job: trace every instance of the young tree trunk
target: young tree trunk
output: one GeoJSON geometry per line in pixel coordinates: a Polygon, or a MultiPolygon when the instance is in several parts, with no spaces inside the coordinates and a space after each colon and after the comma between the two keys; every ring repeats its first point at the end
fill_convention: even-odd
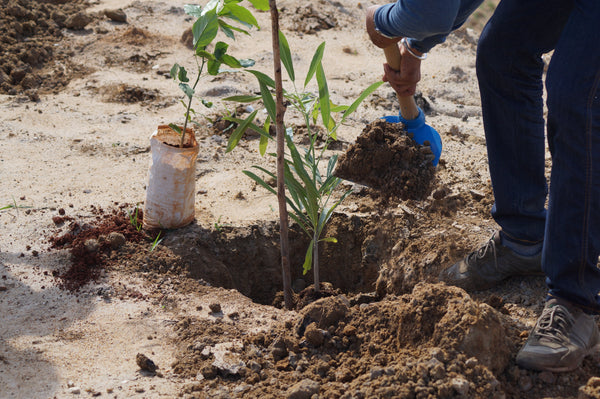
{"type": "Polygon", "coordinates": [[[283,94],[281,64],[279,45],[279,16],[276,3],[276,0],[269,0],[269,5],[271,14],[272,30],[272,42],[274,58],[274,71],[276,90],[276,121],[277,149],[277,194],[279,207],[280,223],[280,239],[282,270],[284,301],[287,309],[291,309],[293,305],[289,259],[288,219],[288,215],[285,197],[284,167],[285,133],[284,121],[285,107],[283,101],[283,94]]]}

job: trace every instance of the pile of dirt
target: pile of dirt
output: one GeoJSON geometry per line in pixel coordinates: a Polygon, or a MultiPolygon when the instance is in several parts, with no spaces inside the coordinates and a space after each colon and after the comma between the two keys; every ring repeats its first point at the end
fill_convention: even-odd
{"type": "Polygon", "coordinates": [[[71,78],[69,69],[66,65],[70,56],[68,50],[56,44],[63,40],[63,29],[81,29],[93,19],[82,11],[87,7],[86,2],[81,0],[71,1],[58,1],[36,2],[21,0],[0,0],[0,38],[3,50],[0,54],[0,94],[14,95],[23,93],[29,96],[32,100],[36,100],[38,90],[42,89],[49,90],[63,88],[71,78]],[[64,60],[65,62],[49,66],[51,60],[64,60]]]}
{"type": "Polygon", "coordinates": [[[66,212],[58,210],[61,216],[56,216],[52,219],[57,226],[69,222],[65,232],[59,231],[48,238],[52,249],[67,249],[70,254],[71,264],[63,271],[54,270],[53,274],[59,281],[59,287],[71,291],[77,291],[85,285],[99,278],[104,266],[113,254],[113,251],[117,251],[127,243],[136,243],[142,241],[152,241],[152,235],[140,229],[143,216],[141,210],[137,210],[134,219],[122,209],[116,209],[106,214],[103,209],[94,207],[94,211],[97,215],[95,220],[89,223],[80,223],[67,216],[62,216],[66,212]]]}
{"type": "Polygon", "coordinates": [[[233,328],[241,315],[230,315],[213,321],[187,318],[177,324],[180,352],[173,369],[180,374],[206,380],[216,380],[216,384],[202,382],[189,385],[185,390],[194,397],[225,397],[229,394],[238,393],[245,397],[302,397],[299,392],[307,390],[322,397],[356,398],[379,397],[503,397],[500,383],[494,374],[507,367],[513,347],[514,334],[505,327],[511,323],[491,307],[477,303],[461,290],[440,285],[419,284],[412,294],[371,303],[354,304],[344,296],[325,298],[312,303],[302,310],[296,323],[284,322],[269,332],[246,336],[233,328]]]}
{"type": "Polygon", "coordinates": [[[399,198],[403,200],[412,199],[424,199],[430,194],[436,170],[431,161],[432,152],[429,146],[417,144],[410,136],[401,123],[390,123],[383,120],[377,120],[367,125],[356,141],[340,158],[334,174],[341,178],[365,185],[375,190],[385,197],[399,198]]]}

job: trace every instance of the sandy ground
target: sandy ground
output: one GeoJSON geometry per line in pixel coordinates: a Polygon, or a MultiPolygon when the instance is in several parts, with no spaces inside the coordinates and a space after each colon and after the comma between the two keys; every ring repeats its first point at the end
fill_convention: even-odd
{"type": "MultiPolygon", "coordinates": [[[[39,91],[39,101],[31,101],[25,93],[0,95],[0,209],[0,266],[0,398],[65,398],[69,397],[168,398],[183,395],[202,397],[259,397],[261,391],[245,387],[220,390],[217,380],[204,384],[201,371],[180,373],[172,366],[181,360],[181,329],[174,328],[185,316],[213,322],[218,319],[229,329],[246,333],[266,332],[287,320],[295,323],[302,314],[255,303],[234,289],[208,287],[180,290],[170,282],[161,284],[129,269],[126,262],[103,273],[103,277],[74,293],[61,289],[53,273],[67,268],[70,261],[67,250],[51,250],[48,238],[66,228],[52,220],[62,212],[78,221],[94,223],[100,209],[109,210],[128,203],[127,210],[144,201],[149,159],[149,137],[157,125],[183,119],[179,88],[165,76],[174,61],[191,67],[191,53],[179,39],[191,22],[182,11],[183,1],[159,2],[100,0],[91,2],[86,12],[94,17],[84,30],[63,29],[64,37],[52,46],[68,55],[51,62],[50,69],[62,68],[74,77],[62,91],[39,91]],[[158,376],[138,369],[136,354],[143,353],[160,366],[158,376]],[[120,8],[126,12],[128,23],[115,23],[102,16],[102,10],[120,8]],[[133,103],[118,100],[124,85],[145,89],[133,103]],[[216,314],[208,310],[211,303],[220,303],[223,312],[216,314]],[[245,315],[240,322],[224,316],[238,313],[245,315]],[[197,391],[186,389],[190,384],[202,384],[197,391]],[[157,292],[171,302],[156,299],[157,292]]],[[[474,72],[476,31],[465,27],[434,50],[423,64],[423,77],[419,89],[432,108],[426,120],[441,133],[444,144],[439,183],[461,204],[471,205],[474,198],[488,198],[480,205],[440,219],[424,216],[436,201],[402,203],[385,211],[361,206],[361,199],[350,199],[339,209],[349,215],[393,214],[421,220],[420,241],[406,245],[427,269],[403,280],[404,288],[396,288],[393,271],[382,283],[384,293],[407,295],[419,278],[435,282],[434,272],[492,233],[494,226],[488,216],[490,192],[477,85],[474,72]],[[458,246],[451,250],[426,243],[428,238],[439,241],[457,240],[458,246]]],[[[334,103],[348,104],[365,88],[382,77],[382,52],[368,43],[362,20],[367,3],[322,1],[312,5],[323,15],[337,18],[336,28],[312,33],[301,33],[311,22],[296,15],[297,1],[280,1],[282,21],[300,76],[305,74],[315,48],[323,41],[327,42],[324,63],[334,103]]],[[[171,235],[164,246],[202,230],[214,230],[226,226],[248,226],[277,220],[275,198],[257,188],[240,170],[256,164],[271,165],[259,156],[254,140],[225,155],[226,136],[202,135],[197,171],[196,226],[171,235]]],[[[524,373],[511,364],[495,374],[502,385],[487,391],[473,382],[474,395],[501,397],[572,397],[591,375],[595,362],[572,380],[524,373]]],[[[542,281],[512,282],[504,298],[513,324],[525,331],[534,324],[544,289],[542,281]]],[[[339,134],[345,146],[353,142],[366,124],[382,116],[398,112],[393,91],[384,85],[359,108],[339,134]]],[[[270,21],[268,13],[256,13],[262,29],[231,43],[230,54],[256,60],[255,68],[271,75],[270,21]]],[[[257,91],[254,79],[241,73],[202,79],[200,94],[217,105],[205,114],[211,117],[234,107],[218,102],[223,96],[257,91]]],[[[270,389],[270,397],[286,397],[289,386],[270,389]]],[[[455,384],[450,396],[471,396],[455,384]]],[[[392,269],[389,262],[379,265],[383,271],[392,269]]],[[[481,304],[488,296],[473,296],[481,304]]],[[[340,397],[330,391],[322,397],[340,397]]],[[[298,120],[290,113],[290,124],[298,120]]]]}

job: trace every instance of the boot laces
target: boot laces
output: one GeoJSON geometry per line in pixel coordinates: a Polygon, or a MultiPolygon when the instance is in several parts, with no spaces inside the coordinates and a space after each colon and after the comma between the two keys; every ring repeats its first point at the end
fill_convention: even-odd
{"type": "Polygon", "coordinates": [[[567,333],[574,324],[574,318],[564,307],[557,305],[544,309],[536,327],[534,330],[534,335],[539,339],[543,338],[549,341],[557,343],[563,343],[569,340],[567,333]]]}
{"type": "Polygon", "coordinates": [[[474,256],[475,260],[484,259],[487,254],[491,253],[493,257],[495,266],[496,266],[496,248],[494,236],[492,236],[485,245],[481,246],[480,248],[473,252],[468,256],[468,263],[472,263],[471,262],[474,256]]]}

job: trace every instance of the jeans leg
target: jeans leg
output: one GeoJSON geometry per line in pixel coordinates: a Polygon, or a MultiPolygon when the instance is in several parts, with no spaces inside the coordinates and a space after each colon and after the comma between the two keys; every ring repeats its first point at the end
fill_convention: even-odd
{"type": "Polygon", "coordinates": [[[519,244],[534,244],[543,242],[546,216],[545,204],[547,191],[545,175],[545,149],[543,107],[543,86],[542,79],[544,66],[541,55],[554,48],[572,7],[573,0],[502,0],[480,37],[477,55],[477,72],[480,89],[490,171],[495,199],[492,215],[507,238],[519,244]]]}
{"type": "Polygon", "coordinates": [[[546,83],[548,94],[548,139],[553,161],[544,249],[542,261],[551,295],[555,295],[579,304],[591,312],[600,313],[600,301],[598,294],[600,287],[600,271],[597,266],[600,253],[600,27],[600,0],[575,0],[575,6],[558,42],[549,67],[546,83]]]}

